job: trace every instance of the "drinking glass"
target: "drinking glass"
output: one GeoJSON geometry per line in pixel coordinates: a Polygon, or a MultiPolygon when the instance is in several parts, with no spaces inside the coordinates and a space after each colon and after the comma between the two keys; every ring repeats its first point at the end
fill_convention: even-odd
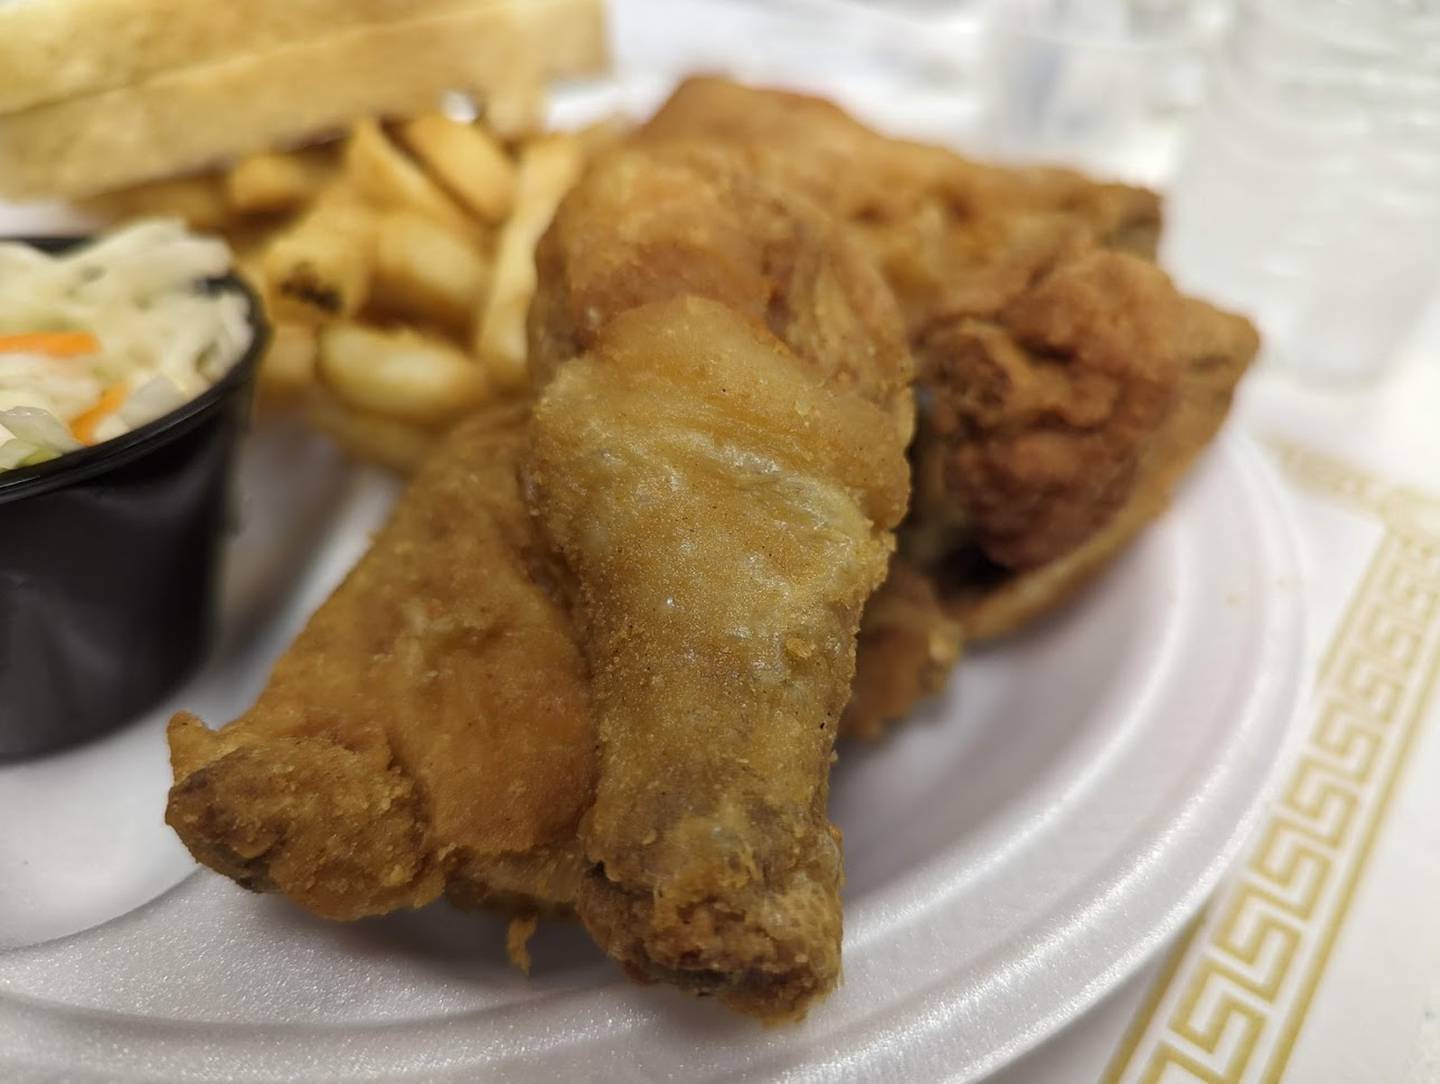
{"type": "Polygon", "coordinates": [[[1162,183],[1174,165],[1182,121],[1201,101],[1207,52],[1224,25],[1230,5],[1222,0],[997,0],[991,5],[983,58],[986,149],[995,156],[1012,161],[1047,161],[1074,165],[1108,177],[1151,185],[1162,183]]]}
{"type": "Polygon", "coordinates": [[[1163,256],[1185,288],[1253,315],[1266,337],[1266,358],[1318,378],[1340,381],[1378,377],[1414,325],[1440,274],[1440,7],[1415,0],[1244,0],[1210,73],[1206,104],[1191,127],[1169,200],[1163,256]]]}

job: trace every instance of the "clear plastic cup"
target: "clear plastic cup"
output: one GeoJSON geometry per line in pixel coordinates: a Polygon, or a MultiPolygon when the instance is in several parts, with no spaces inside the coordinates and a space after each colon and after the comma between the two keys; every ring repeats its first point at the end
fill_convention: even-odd
{"type": "Polygon", "coordinates": [[[1333,0],[1247,0],[1241,7],[1211,71],[1207,101],[1193,125],[1170,193],[1163,256],[1185,288],[1253,315],[1266,335],[1266,359],[1320,380],[1357,381],[1379,377],[1413,327],[1440,276],[1440,20],[1407,3],[1348,4],[1333,0]]]}
{"type": "Polygon", "coordinates": [[[986,149],[1000,158],[1017,161],[1051,161],[1074,165],[1111,178],[1152,185],[1162,182],[1173,168],[1182,119],[1201,102],[1207,52],[1224,24],[1230,5],[1223,0],[1007,0],[991,5],[984,52],[983,111],[986,149]]]}

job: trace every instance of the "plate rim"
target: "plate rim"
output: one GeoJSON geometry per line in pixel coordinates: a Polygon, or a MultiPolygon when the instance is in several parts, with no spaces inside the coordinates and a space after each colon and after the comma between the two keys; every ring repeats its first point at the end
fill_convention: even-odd
{"type": "MultiPolygon", "coordinates": [[[[1285,705],[1285,720],[1275,728],[1281,736],[1266,767],[1264,783],[1253,791],[1240,816],[1202,871],[1164,910],[1145,923],[1114,963],[1081,988],[1016,1030],[1011,1039],[961,1063],[952,1062],[948,1080],[971,1081],[995,1071],[1030,1052],[1136,973],[1201,907],[1252,834],[1259,816],[1278,784],[1302,704],[1300,695],[1306,656],[1303,595],[1297,590],[1269,592],[1275,608],[1269,625],[1285,629],[1261,633],[1270,649],[1285,652],[1283,673],[1276,677],[1268,694],[1269,702],[1285,705]]],[[[1228,429],[1206,455],[1227,460],[1236,478],[1248,482],[1252,523],[1269,543],[1265,569],[1300,568],[1298,535],[1273,471],[1251,439],[1228,429]]],[[[192,1022],[82,1007],[16,993],[0,992],[0,1021],[47,1006],[97,1022],[150,1028],[171,1023],[191,1031],[192,1022]]],[[[742,1070],[746,1075],[797,1069],[784,1045],[761,1055],[742,1070]]],[[[192,875],[144,906],[97,927],[45,943],[44,947],[91,936],[111,925],[154,908],[194,879],[192,875]]],[[[440,1076],[477,1068],[473,1061],[435,1067],[440,1076]]],[[[0,1046],[0,1065],[24,1047],[23,1040],[14,1047],[0,1046]]],[[[143,1068],[147,1061],[142,1041],[132,1068],[143,1068]]],[[[905,990],[899,1002],[928,994],[929,987],[918,992],[905,990]]],[[[93,1071],[98,1066],[80,1061],[71,1064],[72,1070],[93,1071]]],[[[245,1025],[258,1035],[279,1025],[245,1025]]],[[[938,1049],[953,1046],[942,1039],[926,1041],[938,1049]]],[[[861,1019],[853,1022],[857,1031],[869,1031],[861,1019]]],[[[493,1066],[502,1072],[508,1063],[503,1057],[493,1066]]],[[[34,1063],[20,1062],[18,1068],[38,1068],[34,1063]]],[[[946,986],[946,976],[934,985],[946,986]]]]}

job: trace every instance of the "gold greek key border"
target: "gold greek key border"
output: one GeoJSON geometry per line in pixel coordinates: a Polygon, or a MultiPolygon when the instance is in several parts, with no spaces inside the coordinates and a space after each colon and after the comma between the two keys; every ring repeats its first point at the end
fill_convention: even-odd
{"type": "Polygon", "coordinates": [[[1273,1084],[1281,1080],[1440,675],[1440,499],[1384,481],[1330,457],[1281,440],[1268,442],[1290,480],[1334,502],[1380,520],[1386,529],[1322,660],[1316,684],[1311,730],[1244,867],[1218,893],[1179,942],[1130,1025],[1104,1077],[1105,1084],[1273,1084]]]}
{"type": "Polygon", "coordinates": [[[1282,437],[1270,437],[1264,441],[1280,466],[1293,482],[1336,503],[1346,505],[1401,531],[1417,530],[1421,533],[1440,534],[1440,496],[1387,480],[1335,457],[1314,450],[1282,437]]]}

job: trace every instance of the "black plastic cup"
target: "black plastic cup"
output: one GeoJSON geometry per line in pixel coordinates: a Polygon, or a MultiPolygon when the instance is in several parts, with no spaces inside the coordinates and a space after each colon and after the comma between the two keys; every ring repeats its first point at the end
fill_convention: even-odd
{"type": "MultiPolygon", "coordinates": [[[[217,626],[222,551],[230,518],[236,449],[248,418],[254,373],[268,339],[268,328],[254,294],[234,275],[212,281],[211,290],[237,292],[246,298],[254,338],[243,356],[219,382],[185,405],[129,433],[39,465],[0,472],[0,760],[54,750],[111,730],[153,706],[193,673],[205,658],[217,626]]],[[[23,239],[36,247],[58,252],[86,239],[23,239]]]]}

